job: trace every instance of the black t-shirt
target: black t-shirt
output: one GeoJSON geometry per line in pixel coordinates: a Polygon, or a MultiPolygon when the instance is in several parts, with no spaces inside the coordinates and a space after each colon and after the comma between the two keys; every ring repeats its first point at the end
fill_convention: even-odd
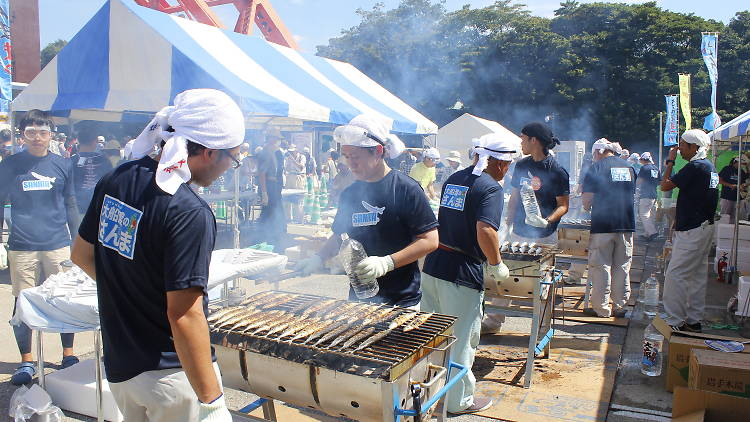
{"type": "Polygon", "coordinates": [[[155,183],[156,161],[147,156],[139,160],[127,162],[103,177],[97,185],[91,202],[79,230],[80,237],[94,245],[100,318],[102,327],[105,366],[109,382],[122,382],[147,371],[181,367],[175,348],[167,315],[167,292],[196,287],[203,289],[203,308],[207,315],[207,284],[210,259],[216,236],[215,219],[208,205],[184,183],[173,196],[163,192],[155,183]]]}
{"type": "MultiPolygon", "coordinates": [[[[736,185],[739,185],[743,183],[747,180],[747,174],[745,171],[741,171],[741,181],[738,182],[738,170],[731,164],[724,167],[719,173],[719,177],[726,182],[736,185]]],[[[721,189],[720,198],[733,201],[736,201],[737,197],[737,189],[731,189],[727,187],[722,185],[721,189]]]]}
{"type": "Polygon", "coordinates": [[[618,157],[610,156],[596,162],[591,165],[584,179],[583,186],[583,193],[593,193],[591,217],[591,233],[635,232],[634,200],[636,180],[635,170],[624,160],[618,157]]]}
{"type": "Polygon", "coordinates": [[[9,156],[0,162],[0,202],[7,198],[12,206],[12,226],[8,244],[9,250],[24,251],[49,251],[69,246],[71,241],[70,233],[67,227],[67,217],[66,200],[74,202],[74,196],[70,161],[50,152],[44,157],[33,156],[27,150],[17,154],[9,156]]]}
{"type": "Polygon", "coordinates": [[[660,173],[657,167],[653,164],[649,164],[642,166],[636,179],[641,180],[640,189],[640,198],[657,199],[657,188],[661,182],[660,173]]]}
{"type": "Polygon", "coordinates": [[[82,152],[71,157],[71,161],[73,168],[73,179],[77,204],[81,213],[85,213],[91,200],[95,186],[103,176],[112,170],[112,165],[109,159],[99,152],[82,152]]]}
{"type": "MultiPolygon", "coordinates": [[[[401,250],[413,242],[416,236],[438,227],[438,222],[421,187],[417,182],[401,172],[390,171],[384,178],[376,182],[356,181],[342,192],[337,213],[332,227],[335,237],[345,233],[362,243],[368,256],[386,256],[401,250]]],[[[416,261],[405,266],[393,270],[377,280],[379,285],[379,293],[372,301],[407,307],[417,304],[421,300],[420,283],[420,272],[416,261]]],[[[350,298],[353,293],[350,289],[350,298]]]]}
{"type": "Polygon", "coordinates": [[[675,231],[687,231],[698,227],[705,221],[713,222],[718,201],[717,188],[719,184],[719,177],[712,163],[707,158],[688,162],[679,172],[671,177],[671,181],[680,189],[677,199],[675,223],[675,231]]]}
{"type": "Polygon", "coordinates": [[[480,220],[497,229],[500,225],[503,206],[503,189],[487,172],[475,177],[472,173],[474,166],[455,172],[448,178],[442,188],[439,216],[439,235],[441,244],[461,252],[438,249],[427,256],[422,271],[431,276],[477,290],[483,291],[483,273],[481,265],[486,259],[478,243],[476,225],[480,220]]]}
{"type": "MultiPolygon", "coordinates": [[[[550,155],[543,160],[536,162],[530,156],[518,161],[513,172],[512,187],[520,189],[524,178],[530,180],[531,186],[535,191],[535,195],[541,211],[542,217],[546,218],[558,207],[556,197],[561,196],[568,196],[570,192],[569,179],[569,173],[550,155]]],[[[551,235],[557,228],[559,221],[550,223],[546,228],[538,228],[525,224],[526,213],[520,200],[514,214],[513,231],[518,235],[529,238],[542,238],[551,235]]]]}

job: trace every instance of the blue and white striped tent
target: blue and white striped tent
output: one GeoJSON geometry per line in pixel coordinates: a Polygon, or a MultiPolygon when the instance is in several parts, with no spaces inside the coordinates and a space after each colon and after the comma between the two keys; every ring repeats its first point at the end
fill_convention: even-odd
{"type": "Polygon", "coordinates": [[[304,121],[344,124],[360,113],[376,114],[392,122],[392,131],[407,134],[434,134],[438,130],[436,125],[350,64],[306,54],[268,42],[259,37],[242,35],[184,19],[139,6],[133,1],[109,0],[13,102],[13,111],[23,111],[35,108],[52,111],[55,115],[108,121],[141,119],[169,104],[177,93],[192,88],[217,88],[232,96],[251,119],[260,116],[288,118],[304,121]]]}
{"type": "Polygon", "coordinates": [[[711,139],[717,141],[717,140],[721,141],[728,140],[740,136],[750,136],[750,110],[723,125],[711,132],[711,139]]]}

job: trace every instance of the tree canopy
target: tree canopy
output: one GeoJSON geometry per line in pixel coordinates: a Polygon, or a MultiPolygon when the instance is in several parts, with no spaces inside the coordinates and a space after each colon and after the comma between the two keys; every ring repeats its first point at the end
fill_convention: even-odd
{"type": "Polygon", "coordinates": [[[548,119],[561,139],[592,140],[601,137],[620,141],[629,146],[653,144],[658,136],[658,113],[665,110],[664,94],[678,94],[678,73],[691,73],[692,79],[693,127],[700,127],[710,111],[710,81],[700,53],[701,32],[720,32],[719,50],[718,112],[725,122],[750,108],[750,11],[738,12],[728,25],[689,14],[667,11],[650,2],[638,4],[562,2],[552,19],[534,16],[523,6],[504,0],[483,8],[465,7],[448,13],[442,0],[402,0],[398,7],[387,11],[381,2],[371,10],[358,10],[361,22],[317,49],[319,55],[351,63],[441,126],[464,112],[497,121],[516,132],[528,121],[548,119]],[[464,107],[453,107],[459,100],[464,107]]]}
{"type": "Polygon", "coordinates": [[[49,44],[41,51],[41,67],[43,68],[67,45],[67,41],[59,39],[49,44]]]}

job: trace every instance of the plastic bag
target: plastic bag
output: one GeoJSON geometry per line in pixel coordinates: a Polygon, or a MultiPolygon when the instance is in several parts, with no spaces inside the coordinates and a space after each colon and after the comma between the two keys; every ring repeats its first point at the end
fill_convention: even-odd
{"type": "Polygon", "coordinates": [[[53,405],[50,396],[40,387],[35,383],[30,389],[23,385],[15,391],[11,397],[9,409],[9,416],[16,422],[25,422],[35,415],[45,416],[44,420],[51,422],[61,422],[64,416],[60,408],[53,405]]]}

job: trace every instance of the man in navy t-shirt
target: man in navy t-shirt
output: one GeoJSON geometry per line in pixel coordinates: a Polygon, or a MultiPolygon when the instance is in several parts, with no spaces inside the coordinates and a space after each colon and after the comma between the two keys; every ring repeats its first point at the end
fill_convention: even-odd
{"type": "MultiPolygon", "coordinates": [[[[347,233],[349,237],[362,243],[368,256],[353,269],[364,283],[377,280],[380,292],[370,301],[405,307],[417,307],[421,299],[419,269],[416,261],[436,249],[438,245],[438,223],[423,191],[417,182],[401,172],[394,171],[384,162],[384,154],[394,159],[404,150],[403,143],[394,136],[389,134],[388,128],[379,119],[365,115],[361,115],[354,118],[349,124],[335,128],[334,137],[342,146],[341,153],[357,180],[342,192],[339,202],[339,206],[332,228],[334,234],[318,253],[298,263],[297,268],[306,274],[321,270],[324,261],[338,254],[341,234],[347,233]]],[[[350,299],[356,298],[350,288],[350,299]]]]}
{"type": "Polygon", "coordinates": [[[522,151],[529,156],[517,162],[513,173],[512,184],[513,190],[508,207],[508,226],[513,226],[513,233],[515,239],[532,241],[538,243],[557,244],[556,230],[560,220],[568,211],[570,189],[568,172],[555,160],[549,151],[559,144],[559,140],[554,137],[550,129],[542,123],[531,123],[522,128],[521,143],[522,151]],[[541,213],[541,219],[534,216],[528,216],[522,203],[521,188],[527,184],[532,188],[541,213]]]}
{"type": "MultiPolygon", "coordinates": [[[[508,269],[501,259],[497,232],[500,225],[503,205],[503,189],[498,183],[506,173],[514,155],[518,151],[517,138],[495,134],[482,136],[473,166],[459,171],[448,177],[442,188],[439,216],[439,231],[440,247],[426,257],[423,269],[421,310],[425,312],[435,312],[458,316],[454,331],[457,339],[451,351],[451,360],[471,369],[479,341],[482,322],[485,280],[490,281],[489,288],[497,289],[497,285],[508,278],[508,269]]],[[[476,380],[470,369],[468,374],[449,391],[446,400],[447,411],[454,414],[475,413],[492,406],[492,399],[474,396],[476,380]]]]}
{"type": "Polygon", "coordinates": [[[734,222],[737,200],[737,189],[739,185],[743,190],[747,180],[747,173],[740,167],[740,157],[734,157],[729,165],[725,166],[719,173],[719,181],[722,186],[720,196],[720,214],[725,214],[730,216],[730,222],[734,222]]]}
{"type": "Polygon", "coordinates": [[[73,169],[73,180],[78,207],[81,214],[84,215],[92,198],[94,189],[99,180],[106,174],[112,170],[112,165],[109,159],[103,154],[96,150],[97,144],[97,126],[95,122],[91,121],[85,121],[77,124],[76,127],[78,133],[79,151],[70,158],[73,169]]]}
{"type": "Polygon", "coordinates": [[[596,141],[592,149],[594,163],[590,167],[584,179],[582,201],[584,209],[591,210],[591,221],[588,263],[589,267],[589,279],[592,283],[591,298],[592,308],[583,309],[586,314],[605,318],[625,316],[625,308],[630,294],[629,273],[632,261],[633,247],[633,234],[635,230],[634,201],[636,178],[635,171],[629,163],[614,155],[622,152],[620,145],[601,138],[596,141]],[[610,292],[613,305],[614,309],[609,308],[610,292]]]}
{"type": "Polygon", "coordinates": [[[642,166],[638,174],[637,181],[637,186],[640,192],[639,208],[639,216],[642,222],[644,229],[644,236],[647,240],[651,240],[655,238],[657,234],[657,230],[655,224],[655,212],[654,208],[657,197],[656,189],[661,179],[659,170],[654,163],[650,152],[644,152],[639,159],[642,166]]]}
{"type": "Polygon", "coordinates": [[[662,191],[670,191],[676,188],[680,189],[677,201],[672,255],[665,276],[663,299],[664,307],[667,317],[666,322],[672,326],[674,330],[696,332],[702,331],[701,321],[703,317],[708,270],[706,262],[714,232],[714,221],[717,204],[719,176],[710,160],[706,159],[707,150],[710,144],[710,139],[706,133],[699,129],[692,129],[684,132],[677,147],[673,147],[670,151],[661,185],[662,191]],[[670,177],[678,149],[681,156],[689,162],[677,173],[670,177]]]}
{"type": "Polygon", "coordinates": [[[161,111],[134,142],[132,154],[135,161],[126,162],[100,180],[73,246],[73,261],[97,281],[105,364],[110,389],[126,421],[232,421],[222,394],[221,380],[210,343],[207,320],[207,284],[210,260],[216,236],[215,220],[210,208],[187,184],[192,183],[207,187],[229,168],[238,163],[237,156],[244,134],[244,119],[239,108],[230,97],[219,91],[203,89],[184,91],[175,98],[175,106],[161,111]],[[156,160],[146,155],[159,145],[163,146],[156,160]]]}
{"type": "MultiPolygon", "coordinates": [[[[78,229],[78,212],[74,195],[70,162],[66,159],[49,152],[53,123],[48,114],[39,110],[31,110],[21,119],[19,127],[27,149],[0,161],[0,205],[7,201],[12,205],[12,223],[8,242],[10,271],[13,297],[17,298],[22,290],[33,287],[50,276],[62,270],[61,263],[70,258],[71,233],[78,229]]],[[[30,383],[36,371],[31,350],[31,330],[24,322],[13,327],[22,362],[10,380],[15,385],[30,383]]],[[[73,354],[73,334],[61,334],[63,349],[63,366],[67,367],[79,361],[73,354]]],[[[0,206],[0,222],[2,222],[4,208],[0,206]]]]}

